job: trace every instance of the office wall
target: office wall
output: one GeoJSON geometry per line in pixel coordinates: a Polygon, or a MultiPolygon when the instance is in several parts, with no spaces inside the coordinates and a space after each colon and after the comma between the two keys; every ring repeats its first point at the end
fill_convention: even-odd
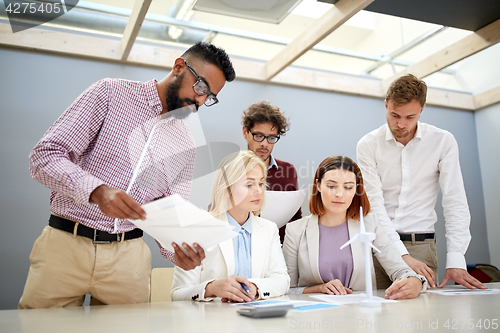
{"type": "MultiPolygon", "coordinates": [[[[167,74],[164,70],[34,52],[0,48],[0,140],[0,189],[0,270],[0,309],[15,308],[21,295],[29,267],[29,255],[33,243],[47,223],[50,212],[49,203],[49,190],[30,178],[28,167],[28,154],[43,134],[72,101],[93,82],[105,77],[115,77],[144,81],[154,78],[161,79],[167,74]]],[[[385,122],[385,113],[382,101],[378,99],[301,89],[254,82],[237,81],[228,84],[219,95],[220,103],[210,108],[202,107],[198,113],[207,142],[232,142],[243,149],[247,147],[241,133],[241,114],[244,109],[254,102],[267,99],[281,107],[291,119],[291,130],[275,147],[275,156],[293,163],[298,168],[300,188],[310,187],[315,169],[324,158],[331,155],[345,155],[355,158],[355,148],[358,140],[365,134],[385,122]]],[[[428,106],[420,119],[455,133],[460,149],[460,157],[472,218],[471,232],[473,237],[467,255],[467,262],[489,262],[483,195],[483,185],[481,180],[474,113],[428,106]]],[[[204,208],[208,203],[211,180],[209,175],[194,181],[191,201],[204,208]]],[[[445,245],[442,211],[438,203],[438,255],[441,263],[440,276],[444,275],[445,245]]],[[[149,237],[145,237],[153,255],[153,267],[170,266],[160,255],[156,243],[149,237]]],[[[307,202],[303,202],[303,212],[307,213],[307,202]]],[[[208,163],[197,159],[197,164],[208,163]]]]}
{"type": "Polygon", "coordinates": [[[489,250],[491,257],[491,264],[500,268],[500,242],[497,241],[500,234],[500,225],[499,221],[500,215],[500,207],[499,203],[500,193],[500,179],[499,175],[500,159],[500,103],[477,111],[475,115],[476,119],[476,127],[482,178],[482,182],[484,194],[484,201],[486,213],[486,220],[488,235],[489,250]]]}

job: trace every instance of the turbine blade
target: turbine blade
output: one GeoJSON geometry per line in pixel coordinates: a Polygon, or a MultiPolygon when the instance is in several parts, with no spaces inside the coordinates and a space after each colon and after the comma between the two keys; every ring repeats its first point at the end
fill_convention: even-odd
{"type": "Polygon", "coordinates": [[[375,250],[380,253],[382,252],[377,248],[370,242],[368,242],[368,245],[375,250]]]}
{"type": "Polygon", "coordinates": [[[340,249],[343,249],[345,247],[358,239],[358,234],[356,235],[340,247],[340,249]]]}

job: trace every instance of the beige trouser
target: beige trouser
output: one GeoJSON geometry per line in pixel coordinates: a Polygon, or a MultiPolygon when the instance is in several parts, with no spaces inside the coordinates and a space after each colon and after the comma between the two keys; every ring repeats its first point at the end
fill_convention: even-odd
{"type": "MultiPolygon", "coordinates": [[[[435,244],[435,239],[427,239],[423,241],[404,241],[403,243],[411,256],[416,259],[426,264],[430,268],[434,271],[435,276],[437,279],[437,275],[438,261],[437,252],[435,244]]],[[[375,270],[377,289],[385,289],[389,287],[392,283],[390,279],[383,268],[378,261],[374,255],[373,260],[375,270]]]]}
{"type": "Polygon", "coordinates": [[[91,305],[141,303],[148,302],[149,294],[149,280],[151,269],[151,252],[142,237],[122,242],[115,242],[107,244],[93,244],[92,240],[50,227],[46,226],[41,235],[35,242],[30,257],[31,264],[23,294],[18,305],[19,309],[73,306],[82,306],[86,294],[91,294],[91,305]]]}

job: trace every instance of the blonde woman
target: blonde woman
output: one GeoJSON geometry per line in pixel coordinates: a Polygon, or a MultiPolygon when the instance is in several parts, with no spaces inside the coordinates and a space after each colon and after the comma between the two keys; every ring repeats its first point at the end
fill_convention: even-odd
{"type": "Polygon", "coordinates": [[[211,195],[210,213],[219,219],[235,227],[238,236],[210,249],[205,249],[206,257],[199,266],[188,272],[176,266],[171,295],[173,301],[181,300],[210,301],[218,297],[224,302],[247,302],[257,299],[264,299],[285,294],[289,288],[289,278],[281,249],[277,226],[272,222],[258,217],[265,200],[265,179],[267,170],[262,160],[250,151],[243,151],[228,156],[222,161],[216,174],[211,195]]]}

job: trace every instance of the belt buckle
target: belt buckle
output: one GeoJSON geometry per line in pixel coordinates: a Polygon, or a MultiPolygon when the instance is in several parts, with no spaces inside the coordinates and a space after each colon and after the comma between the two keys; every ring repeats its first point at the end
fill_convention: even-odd
{"type": "Polygon", "coordinates": [[[106,240],[102,241],[103,240],[96,240],[97,234],[97,229],[94,229],[94,233],[93,242],[95,244],[110,244],[111,242],[110,240],[106,240]]]}

